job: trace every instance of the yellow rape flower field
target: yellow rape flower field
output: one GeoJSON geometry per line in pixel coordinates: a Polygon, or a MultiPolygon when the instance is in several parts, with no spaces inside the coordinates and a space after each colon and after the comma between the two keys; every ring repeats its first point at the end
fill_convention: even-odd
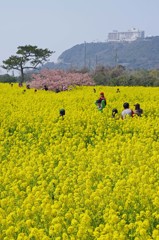
{"type": "Polygon", "coordinates": [[[120,87],[120,93],[116,93],[116,87],[108,87],[96,86],[96,94],[92,87],[78,87],[72,90],[58,93],[40,90],[34,93],[34,89],[23,91],[26,87],[20,88],[16,84],[12,87],[8,84],[0,84],[0,210],[0,240],[48,240],[52,239],[59,240],[87,240],[91,239],[106,240],[127,240],[131,239],[142,240],[159,239],[159,108],[159,88],[141,87],[120,87]],[[138,102],[144,111],[143,117],[121,119],[120,116],[125,100],[134,110],[134,104],[138,102]],[[99,96],[100,91],[104,92],[107,99],[107,105],[103,112],[99,112],[94,103],[99,96]],[[117,108],[119,113],[115,120],[111,116],[112,108],[117,108]],[[59,117],[59,111],[63,107],[66,112],[64,119],[59,117]]]}

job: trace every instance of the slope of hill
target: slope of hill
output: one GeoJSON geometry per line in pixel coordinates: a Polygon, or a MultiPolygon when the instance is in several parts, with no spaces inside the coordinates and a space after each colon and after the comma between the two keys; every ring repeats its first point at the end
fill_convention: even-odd
{"type": "Polygon", "coordinates": [[[109,66],[122,65],[130,69],[148,69],[159,68],[159,36],[154,37],[148,37],[142,40],[138,40],[131,42],[109,42],[85,43],[76,45],[69,49],[65,51],[59,56],[58,60],[59,64],[49,64],[51,63],[46,64],[46,67],[51,68],[58,69],[56,68],[63,69],[69,69],[71,68],[76,69],[80,69],[84,67],[91,69],[93,69],[97,66],[101,65],[105,66],[109,66]]]}

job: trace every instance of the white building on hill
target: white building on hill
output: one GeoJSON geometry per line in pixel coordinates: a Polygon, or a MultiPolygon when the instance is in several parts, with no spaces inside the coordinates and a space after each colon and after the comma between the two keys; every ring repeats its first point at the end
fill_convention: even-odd
{"type": "Polygon", "coordinates": [[[108,34],[108,41],[114,41],[112,42],[116,41],[114,42],[118,41],[120,42],[125,41],[129,41],[129,42],[139,39],[143,39],[145,36],[145,32],[143,31],[141,31],[135,28],[132,28],[132,29],[125,32],[120,32],[116,31],[116,30],[111,33],[108,34]]]}

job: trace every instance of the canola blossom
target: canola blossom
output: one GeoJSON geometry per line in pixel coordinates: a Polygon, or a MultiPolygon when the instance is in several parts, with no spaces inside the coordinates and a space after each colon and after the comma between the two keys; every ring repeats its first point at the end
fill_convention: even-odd
{"type": "Polygon", "coordinates": [[[36,92],[32,89],[23,91],[24,87],[20,88],[16,84],[12,87],[6,84],[0,84],[0,206],[0,240],[48,240],[52,239],[61,240],[126,240],[130,239],[139,240],[159,239],[159,113],[158,109],[159,103],[159,89],[147,87],[120,87],[120,93],[116,93],[116,87],[96,86],[96,94],[93,90],[94,86],[77,87],[71,90],[58,93],[40,90],[36,92]],[[120,117],[124,102],[129,102],[130,108],[134,108],[134,104],[139,103],[144,112],[142,117],[127,118],[123,121],[120,117]],[[98,111],[94,103],[99,96],[100,91],[104,91],[107,101],[107,105],[102,112],[98,111]],[[112,108],[118,108],[118,113],[115,119],[111,117],[112,108]],[[59,115],[59,109],[65,109],[66,114],[63,119],[59,115]]]}

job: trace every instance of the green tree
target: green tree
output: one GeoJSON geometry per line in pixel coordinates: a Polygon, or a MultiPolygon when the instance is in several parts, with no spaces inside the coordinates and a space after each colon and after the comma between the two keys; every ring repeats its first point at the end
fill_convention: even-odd
{"type": "Polygon", "coordinates": [[[17,82],[17,77],[11,76],[8,74],[3,74],[5,75],[0,75],[0,82],[5,83],[13,83],[17,82]]]}
{"type": "Polygon", "coordinates": [[[16,53],[18,55],[13,55],[8,58],[8,59],[3,61],[3,63],[2,68],[3,68],[9,71],[13,69],[16,70],[20,71],[21,75],[21,82],[24,82],[24,71],[28,69],[38,69],[39,66],[44,64],[48,59],[54,52],[47,49],[48,48],[44,49],[39,48],[36,46],[26,45],[24,46],[19,46],[18,49],[16,53]]]}

